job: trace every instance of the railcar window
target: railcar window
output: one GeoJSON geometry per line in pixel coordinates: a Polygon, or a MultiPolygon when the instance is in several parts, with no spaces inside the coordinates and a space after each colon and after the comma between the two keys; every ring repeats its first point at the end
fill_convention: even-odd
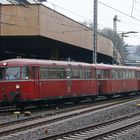
{"type": "Polygon", "coordinates": [[[126,78],[126,72],[127,71],[123,70],[123,78],[126,78]]]}
{"type": "Polygon", "coordinates": [[[83,67],[79,67],[79,77],[80,79],[84,79],[85,78],[84,75],[84,68],[83,67]]]}
{"type": "Polygon", "coordinates": [[[121,70],[116,70],[117,75],[116,78],[119,79],[123,78],[123,71],[121,70]]]}
{"type": "Polygon", "coordinates": [[[104,69],[100,69],[102,70],[97,70],[97,75],[98,79],[108,79],[109,74],[108,70],[104,69]]]}
{"type": "Polygon", "coordinates": [[[97,71],[97,78],[100,79],[101,79],[101,70],[97,70],[96,73],[97,71]]]}
{"type": "Polygon", "coordinates": [[[129,75],[128,73],[130,79],[131,77],[132,79],[132,71],[129,71],[129,75]]]}
{"type": "Polygon", "coordinates": [[[130,74],[132,74],[132,78],[136,78],[135,75],[135,71],[131,71],[133,72],[130,74]]]}
{"type": "Polygon", "coordinates": [[[140,72],[138,70],[138,77],[140,80],[140,72]]]}
{"type": "Polygon", "coordinates": [[[135,71],[132,71],[132,77],[135,78],[136,78],[135,73],[135,71]]]}
{"type": "Polygon", "coordinates": [[[116,78],[115,77],[115,71],[113,70],[111,71],[112,79],[116,78]]]}
{"type": "Polygon", "coordinates": [[[56,67],[52,67],[50,68],[49,69],[49,78],[52,79],[57,79],[57,68],[56,67]]]}
{"type": "Polygon", "coordinates": [[[43,79],[49,79],[49,67],[40,67],[40,78],[43,79]]]}
{"type": "Polygon", "coordinates": [[[135,78],[139,79],[138,71],[136,71],[135,74],[135,78]]]}
{"type": "Polygon", "coordinates": [[[64,79],[68,76],[66,76],[66,71],[64,67],[40,67],[40,78],[43,79],[64,79]]]}
{"type": "Polygon", "coordinates": [[[120,70],[120,78],[123,78],[123,72],[124,71],[120,70]]]}
{"type": "Polygon", "coordinates": [[[32,69],[32,78],[34,79],[38,78],[38,70],[37,72],[38,68],[39,67],[33,66],[32,69]]]}
{"type": "Polygon", "coordinates": [[[136,71],[136,78],[139,79],[140,79],[140,72],[138,71],[136,71]]]}
{"type": "Polygon", "coordinates": [[[85,71],[85,78],[87,79],[91,79],[92,77],[92,75],[91,68],[86,68],[85,71]]]}
{"type": "Polygon", "coordinates": [[[58,79],[66,79],[67,75],[66,77],[66,72],[65,68],[61,67],[58,67],[58,71],[57,76],[58,79]]]}
{"type": "Polygon", "coordinates": [[[129,78],[129,71],[127,69],[126,71],[125,75],[126,73],[126,78],[129,78]]]}
{"type": "Polygon", "coordinates": [[[72,72],[71,68],[66,68],[66,73],[67,79],[72,78],[72,72]]]}
{"type": "Polygon", "coordinates": [[[92,78],[95,79],[97,75],[96,74],[96,69],[94,67],[92,70],[91,68],[92,74],[92,78]]]}
{"type": "Polygon", "coordinates": [[[22,71],[21,76],[22,79],[30,79],[30,67],[22,67],[22,71]]]}
{"type": "Polygon", "coordinates": [[[119,70],[115,71],[117,72],[117,79],[121,78],[120,77],[120,71],[119,70]]]}
{"type": "Polygon", "coordinates": [[[140,78],[140,72],[138,70],[137,74],[138,72],[138,78],[140,78]]]}
{"type": "Polygon", "coordinates": [[[4,79],[4,68],[0,68],[0,80],[4,79]]]}
{"type": "Polygon", "coordinates": [[[79,79],[80,78],[79,74],[78,67],[74,67],[73,69],[72,67],[72,79],[79,79]]]}
{"type": "Polygon", "coordinates": [[[138,72],[138,76],[140,80],[140,72],[138,72]]]}
{"type": "Polygon", "coordinates": [[[121,75],[120,70],[113,70],[111,71],[112,75],[112,79],[117,79],[121,78],[121,75]]]}
{"type": "Polygon", "coordinates": [[[103,79],[108,79],[108,70],[103,70],[103,79]]]}
{"type": "Polygon", "coordinates": [[[20,79],[20,67],[9,67],[5,69],[5,74],[4,79],[7,80],[15,80],[20,79]]]}

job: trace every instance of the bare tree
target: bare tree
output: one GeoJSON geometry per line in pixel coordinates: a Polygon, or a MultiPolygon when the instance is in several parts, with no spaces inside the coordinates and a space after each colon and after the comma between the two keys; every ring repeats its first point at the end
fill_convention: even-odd
{"type": "MultiPolygon", "coordinates": [[[[124,42],[121,35],[115,32],[110,28],[105,28],[101,30],[98,29],[98,32],[102,35],[106,37],[112,41],[114,45],[121,55],[126,55],[123,57],[127,58],[128,54],[128,49],[129,45],[124,42]]],[[[83,21],[82,24],[92,29],[93,29],[93,23],[88,23],[90,22],[83,21]]]]}

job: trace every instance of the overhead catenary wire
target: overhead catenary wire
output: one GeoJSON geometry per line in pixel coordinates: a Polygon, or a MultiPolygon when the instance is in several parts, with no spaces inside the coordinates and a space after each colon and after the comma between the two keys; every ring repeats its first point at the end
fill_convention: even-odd
{"type": "MultiPolygon", "coordinates": [[[[97,1],[101,4],[103,4],[103,5],[108,7],[123,14],[126,16],[127,16],[134,19],[138,21],[140,21],[140,19],[139,19],[132,17],[129,15],[121,11],[110,6],[99,1],[97,1]]],[[[76,13],[69,10],[67,10],[67,9],[55,4],[55,6],[60,8],[74,15],[79,16],[79,17],[84,19],[85,21],[85,19],[89,21],[91,24],[91,20],[84,17],[78,14],[76,14],[76,13]]],[[[100,25],[105,27],[106,26],[102,24],[102,25],[99,23],[98,22],[99,27],[100,25]]],[[[53,3],[47,2],[48,3],[52,4],[53,3]]],[[[45,12],[44,14],[46,14],[45,12]]],[[[8,0],[8,1],[9,1],[10,0],[8,0]]],[[[30,7],[29,6],[29,8],[30,8],[30,7]]]]}
{"type": "MultiPolygon", "coordinates": [[[[97,2],[107,7],[112,9],[113,10],[114,10],[126,16],[134,19],[138,21],[140,21],[140,19],[130,16],[132,15],[126,14],[127,13],[123,12],[122,11],[117,9],[102,2],[99,1],[97,2]]],[[[87,18],[80,15],[67,9],[55,4],[54,3],[55,6],[60,8],[70,13],[72,13],[72,14],[87,20],[90,21],[92,20],[88,19],[87,18]]],[[[47,3],[54,4],[52,3],[47,1],[47,3]]],[[[137,2],[134,0],[133,0],[134,2],[133,3],[137,2]]],[[[12,0],[8,0],[6,1],[10,1],[12,0]]],[[[36,0],[32,0],[35,1],[36,3],[36,0]]],[[[132,12],[134,9],[133,7],[133,9],[132,12]]]]}
{"type": "Polygon", "coordinates": [[[127,14],[124,12],[113,7],[99,1],[97,2],[109,8],[122,14],[130,18],[132,18],[140,22],[140,19],[133,17],[130,16],[132,15],[127,14]]]}
{"type": "Polygon", "coordinates": [[[132,5],[131,16],[132,18],[133,13],[135,0],[133,0],[132,5]]]}
{"type": "MultiPolygon", "coordinates": [[[[140,21],[140,19],[135,18],[130,16],[130,15],[123,12],[122,11],[112,7],[99,1],[97,2],[103,5],[116,11],[119,12],[124,15],[130,18],[133,18],[135,20],[140,21]]],[[[71,11],[66,9],[67,8],[62,8],[62,7],[55,4],[55,6],[60,8],[73,14],[77,16],[79,16],[84,19],[87,19],[85,17],[81,16],[80,15],[75,13],[71,11]]],[[[58,24],[60,24],[64,26],[70,26],[67,24],[63,24],[59,22],[58,24]]],[[[99,23],[98,22],[98,26],[102,26],[106,27],[107,26],[99,23]]],[[[30,9],[34,10],[36,9],[31,9],[33,8],[27,6],[26,8],[30,8],[30,9]]],[[[40,14],[45,14],[46,16],[47,13],[40,12],[42,13],[40,14]]],[[[53,15],[49,15],[47,16],[51,16],[55,18],[55,16],[53,15]]],[[[25,20],[26,20],[26,16],[25,19],[24,17],[20,17],[22,18],[25,20]]],[[[17,18],[21,18],[19,17],[17,16],[17,18]]],[[[88,21],[90,21],[89,18],[88,21]]],[[[14,15],[9,15],[12,16],[14,15]]],[[[48,3],[48,2],[47,1],[47,3],[48,3]]],[[[16,17],[16,16],[15,15],[15,17],[16,17]]]]}
{"type": "MultiPolygon", "coordinates": [[[[107,6],[107,7],[112,9],[124,15],[125,16],[129,17],[129,18],[134,20],[140,22],[140,19],[134,17],[130,17],[132,16],[122,11],[112,7],[99,1],[98,0],[99,3],[105,5],[103,6],[107,6]]],[[[105,27],[107,26],[99,23],[98,22],[98,27],[101,26],[101,27],[105,27]]],[[[64,10],[68,11],[73,14],[76,14],[74,13],[69,10],[63,8],[63,11],[64,10]]],[[[90,21],[89,23],[90,25],[91,21],[89,18],[88,21],[90,21]]],[[[55,4],[56,6],[62,8],[62,7],[59,6],[55,4]]],[[[135,10],[134,8],[133,11],[135,10]]],[[[78,16],[77,13],[76,15],[78,16]]],[[[84,19],[86,19],[85,17],[84,19]]],[[[129,24],[131,24],[130,22],[129,24]]],[[[131,4],[131,6],[132,6],[132,5],[131,4]]],[[[140,12],[140,11],[139,10],[139,12],[140,12]]],[[[80,17],[81,17],[81,16],[80,15],[80,17]]],[[[88,23],[88,22],[87,21],[87,23],[88,23]]]]}
{"type": "MultiPolygon", "coordinates": [[[[75,25],[71,25],[70,22],[66,21],[67,20],[62,20],[61,18],[60,22],[57,16],[57,14],[51,14],[44,12],[40,11],[40,13],[46,16],[46,15],[52,17],[52,18],[56,18],[58,22],[55,24],[59,24],[63,26],[66,26],[74,28],[78,28],[80,26],[75,25]]],[[[28,15],[24,16],[20,16],[13,13],[8,14],[3,12],[1,12],[1,15],[7,16],[19,19],[26,20],[24,21],[29,22],[29,18],[28,15]]],[[[4,21],[0,22],[3,24],[7,24],[8,26],[8,24],[14,26],[28,27],[27,28],[29,27],[25,26],[21,25],[23,26],[13,23],[10,22],[10,23],[4,21]]],[[[23,8],[27,8],[35,12],[37,12],[39,11],[28,6],[25,7],[21,7],[23,8]]],[[[34,18],[34,20],[38,19],[34,16],[34,17],[32,15],[32,20],[34,18]]],[[[46,19],[42,19],[47,22],[49,20],[46,19]]],[[[31,27],[30,27],[28,28],[33,28],[31,27]]]]}

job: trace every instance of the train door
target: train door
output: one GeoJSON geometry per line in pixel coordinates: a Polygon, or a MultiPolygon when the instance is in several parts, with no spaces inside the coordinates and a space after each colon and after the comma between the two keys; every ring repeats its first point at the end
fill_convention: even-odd
{"type": "Polygon", "coordinates": [[[39,80],[40,86],[40,98],[46,98],[51,97],[51,98],[55,97],[55,98],[57,97],[68,96],[67,93],[71,93],[71,86],[70,73],[69,69],[67,70],[67,67],[65,71],[65,67],[63,66],[51,65],[53,66],[44,66],[40,67],[40,82],[39,80]],[[67,71],[68,75],[66,77],[66,71],[67,71]]]}
{"type": "Polygon", "coordinates": [[[72,76],[72,71],[71,67],[67,67],[69,68],[66,68],[66,80],[67,78],[66,82],[68,84],[66,84],[68,97],[72,92],[72,78],[71,80],[72,76]]]}
{"type": "Polygon", "coordinates": [[[32,69],[32,77],[34,82],[33,83],[33,88],[34,86],[33,90],[32,88],[33,92],[35,98],[39,98],[40,96],[40,90],[39,77],[39,68],[35,66],[33,66],[32,69]]]}
{"type": "Polygon", "coordinates": [[[99,69],[96,70],[97,78],[97,85],[98,93],[100,96],[101,92],[101,70],[99,69]]]}
{"type": "Polygon", "coordinates": [[[99,95],[107,94],[109,91],[110,87],[109,84],[110,86],[109,81],[109,70],[107,69],[97,69],[97,74],[98,84],[97,82],[98,87],[98,91],[99,95]]]}
{"type": "Polygon", "coordinates": [[[49,96],[50,96],[51,92],[50,94],[49,88],[51,80],[50,81],[49,77],[50,79],[49,74],[50,71],[48,66],[41,66],[39,70],[39,89],[40,93],[39,91],[40,95],[39,94],[40,98],[45,98],[49,96]]]}

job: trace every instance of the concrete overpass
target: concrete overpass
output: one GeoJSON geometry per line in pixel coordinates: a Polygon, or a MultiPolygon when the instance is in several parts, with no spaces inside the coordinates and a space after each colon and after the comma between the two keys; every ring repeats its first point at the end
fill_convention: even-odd
{"type": "MultiPolygon", "coordinates": [[[[76,61],[80,61],[92,63],[93,36],[93,33],[91,29],[63,15],[45,6],[41,5],[32,4],[25,7],[18,5],[0,5],[0,51],[0,60],[4,59],[16,57],[24,57],[33,58],[50,59],[65,60],[70,59],[76,61]]],[[[112,63],[113,51],[113,46],[112,41],[98,33],[97,45],[97,49],[98,55],[97,62],[108,63],[112,63]]],[[[120,58],[119,52],[118,54],[119,58],[120,58]]]]}

